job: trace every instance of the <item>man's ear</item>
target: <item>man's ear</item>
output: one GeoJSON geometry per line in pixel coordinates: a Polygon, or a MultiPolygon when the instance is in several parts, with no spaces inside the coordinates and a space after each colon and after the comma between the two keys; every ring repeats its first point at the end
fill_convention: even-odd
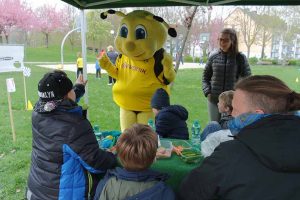
{"type": "Polygon", "coordinates": [[[225,112],[230,113],[228,112],[232,112],[228,106],[225,106],[225,112]]]}

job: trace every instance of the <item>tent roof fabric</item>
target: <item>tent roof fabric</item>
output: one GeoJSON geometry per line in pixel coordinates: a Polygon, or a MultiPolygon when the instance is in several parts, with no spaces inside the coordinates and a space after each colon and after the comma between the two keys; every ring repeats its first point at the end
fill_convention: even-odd
{"type": "Polygon", "coordinates": [[[278,5],[300,5],[300,0],[61,0],[76,7],[82,9],[91,9],[110,8],[133,7],[145,7],[178,6],[193,6],[197,5],[202,6],[208,6],[213,5],[211,6],[222,5],[278,5]]]}

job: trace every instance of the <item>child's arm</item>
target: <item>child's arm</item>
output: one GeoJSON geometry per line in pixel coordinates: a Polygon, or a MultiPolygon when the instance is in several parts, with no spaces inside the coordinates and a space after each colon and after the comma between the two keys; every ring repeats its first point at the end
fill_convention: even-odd
{"type": "Polygon", "coordinates": [[[80,74],[77,79],[74,86],[73,87],[76,97],[76,102],[79,102],[80,98],[84,95],[85,91],[85,85],[87,84],[87,80],[84,80],[83,76],[84,75],[80,74]]]}
{"type": "Polygon", "coordinates": [[[162,137],[167,137],[168,135],[169,132],[170,134],[171,128],[170,130],[171,124],[168,122],[170,121],[167,117],[163,116],[157,116],[155,123],[155,128],[158,135],[162,137]]]}
{"type": "Polygon", "coordinates": [[[70,152],[71,156],[80,162],[84,168],[92,173],[104,173],[108,169],[114,168],[117,163],[116,157],[112,153],[104,151],[100,149],[97,141],[90,124],[87,120],[84,120],[80,123],[75,124],[72,128],[74,133],[74,137],[70,137],[71,139],[68,144],[64,146],[64,151],[70,152]]]}
{"type": "Polygon", "coordinates": [[[203,92],[206,97],[211,93],[211,78],[213,73],[212,68],[212,59],[210,58],[207,63],[203,72],[202,83],[202,88],[203,92]]]}

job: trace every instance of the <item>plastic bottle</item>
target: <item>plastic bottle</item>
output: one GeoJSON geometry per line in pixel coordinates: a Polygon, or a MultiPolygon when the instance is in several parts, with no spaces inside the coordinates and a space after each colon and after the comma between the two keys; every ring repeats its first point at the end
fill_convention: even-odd
{"type": "MultiPolygon", "coordinates": [[[[154,132],[156,132],[155,124],[154,123],[153,119],[149,119],[148,121],[148,125],[151,127],[154,132]]],[[[157,133],[158,141],[158,147],[162,146],[161,145],[160,138],[158,134],[157,133]]]]}
{"type": "Polygon", "coordinates": [[[94,133],[98,133],[100,130],[99,125],[94,125],[93,130],[94,128],[94,133]]]}
{"type": "Polygon", "coordinates": [[[155,127],[153,119],[149,119],[148,121],[148,125],[152,128],[153,131],[155,131],[155,127]]]}
{"type": "Polygon", "coordinates": [[[199,120],[195,120],[192,125],[191,131],[192,133],[192,145],[197,148],[199,149],[200,147],[200,142],[201,126],[199,120]]]}
{"type": "Polygon", "coordinates": [[[99,142],[103,137],[102,136],[102,131],[101,133],[99,125],[94,125],[93,128],[93,130],[97,140],[98,140],[98,144],[99,142]]]}

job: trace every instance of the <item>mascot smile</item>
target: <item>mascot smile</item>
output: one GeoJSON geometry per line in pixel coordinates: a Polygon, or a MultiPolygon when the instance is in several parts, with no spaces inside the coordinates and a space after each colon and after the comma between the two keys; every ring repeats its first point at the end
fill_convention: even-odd
{"type": "Polygon", "coordinates": [[[101,14],[101,18],[106,19],[108,14],[115,14],[122,18],[118,32],[115,41],[115,45],[120,54],[114,66],[110,61],[106,54],[99,60],[101,67],[107,71],[109,75],[117,80],[113,87],[113,99],[120,108],[120,120],[121,130],[131,127],[132,124],[137,123],[147,124],[148,119],[153,118],[152,110],[150,105],[151,97],[158,88],[164,88],[169,94],[168,84],[174,80],[176,74],[173,67],[172,58],[163,48],[165,42],[167,37],[167,33],[172,37],[176,37],[177,34],[174,28],[170,28],[168,24],[160,17],[154,15],[148,11],[138,10],[131,12],[126,15],[119,11],[109,10],[101,14]]]}

